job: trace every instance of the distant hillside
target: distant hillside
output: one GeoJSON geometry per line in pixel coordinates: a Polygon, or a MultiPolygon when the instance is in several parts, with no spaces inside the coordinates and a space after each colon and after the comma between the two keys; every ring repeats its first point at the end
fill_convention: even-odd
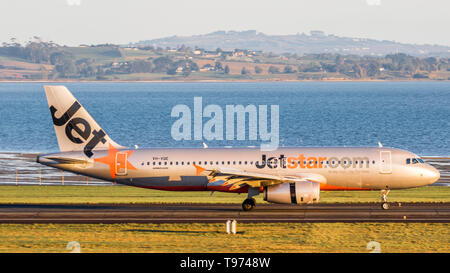
{"type": "Polygon", "coordinates": [[[343,80],[450,80],[450,57],[440,57],[413,56],[402,53],[391,54],[380,56],[367,56],[333,53],[309,54],[302,55],[292,54],[274,54],[266,51],[242,49],[228,50],[207,50],[184,46],[175,48],[150,46],[130,47],[109,44],[95,45],[81,45],[77,47],[69,47],[43,41],[38,37],[24,45],[16,42],[4,43],[0,47],[0,81],[58,80],[143,81],[211,81],[254,81],[343,80]]]}
{"type": "Polygon", "coordinates": [[[243,49],[260,50],[266,52],[271,52],[279,54],[286,53],[306,54],[311,53],[332,53],[380,56],[399,52],[415,56],[450,56],[450,47],[437,45],[422,45],[398,43],[393,41],[343,37],[332,35],[327,35],[321,31],[312,31],[309,35],[305,34],[287,35],[268,35],[252,30],[239,32],[237,31],[219,31],[203,35],[185,36],[175,36],[157,39],[142,41],[130,44],[130,46],[152,46],[177,48],[182,45],[188,46],[192,48],[197,47],[207,50],[214,50],[219,47],[223,50],[243,49]]]}

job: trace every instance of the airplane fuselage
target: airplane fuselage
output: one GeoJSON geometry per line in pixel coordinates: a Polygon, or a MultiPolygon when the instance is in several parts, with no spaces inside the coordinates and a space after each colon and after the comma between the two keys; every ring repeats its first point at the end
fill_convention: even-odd
{"type": "Polygon", "coordinates": [[[39,155],[36,160],[42,164],[79,174],[127,185],[153,189],[177,191],[206,191],[245,192],[249,194],[242,204],[243,211],[251,210],[257,204],[253,197],[263,192],[265,200],[272,203],[297,204],[311,204],[319,201],[320,190],[381,190],[383,210],[388,208],[387,195],[391,189],[403,189],[431,184],[438,180],[440,173],[413,153],[397,149],[378,147],[313,147],[279,148],[271,152],[256,148],[182,148],[129,149],[114,142],[81,105],[65,86],[44,86],[59,148],[61,153],[39,155]]]}
{"type": "Polygon", "coordinates": [[[229,186],[224,186],[220,179],[212,181],[200,170],[205,169],[229,168],[247,172],[285,176],[298,176],[304,173],[315,174],[322,190],[359,190],[402,189],[427,185],[436,181],[439,177],[439,173],[431,166],[422,162],[418,156],[410,152],[398,149],[378,147],[295,147],[291,148],[282,148],[269,152],[262,151],[258,148],[208,148],[204,149],[188,148],[164,148],[125,150],[96,150],[92,158],[87,158],[82,151],[42,155],[37,159],[40,163],[61,169],[84,175],[128,185],[154,189],[178,191],[206,191],[247,192],[247,187],[231,190],[229,186]],[[69,159],[65,161],[60,158],[69,159]]]}

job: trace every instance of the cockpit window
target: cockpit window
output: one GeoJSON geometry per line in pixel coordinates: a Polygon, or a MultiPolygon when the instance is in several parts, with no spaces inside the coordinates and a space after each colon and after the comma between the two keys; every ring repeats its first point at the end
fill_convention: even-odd
{"type": "Polygon", "coordinates": [[[411,164],[424,163],[424,161],[420,158],[407,158],[406,160],[406,164],[411,164]]]}

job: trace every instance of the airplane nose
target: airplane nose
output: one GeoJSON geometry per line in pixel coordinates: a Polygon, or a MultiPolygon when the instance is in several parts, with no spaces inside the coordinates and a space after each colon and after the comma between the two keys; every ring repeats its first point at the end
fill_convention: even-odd
{"type": "Polygon", "coordinates": [[[439,180],[440,176],[440,172],[435,168],[431,166],[427,166],[427,168],[424,168],[423,173],[423,178],[428,182],[426,183],[430,184],[434,183],[439,180]]]}

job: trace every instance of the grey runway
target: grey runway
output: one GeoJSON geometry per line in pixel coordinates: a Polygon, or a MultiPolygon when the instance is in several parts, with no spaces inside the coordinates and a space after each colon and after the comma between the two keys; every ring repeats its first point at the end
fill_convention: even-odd
{"type": "Polygon", "coordinates": [[[219,223],[234,219],[240,222],[254,223],[287,222],[433,222],[450,223],[450,203],[391,203],[390,210],[382,210],[378,203],[354,204],[318,204],[301,206],[268,204],[258,204],[253,211],[243,212],[239,204],[170,204],[108,205],[48,205],[44,204],[28,205],[0,205],[0,223],[132,223],[219,223]]]}

